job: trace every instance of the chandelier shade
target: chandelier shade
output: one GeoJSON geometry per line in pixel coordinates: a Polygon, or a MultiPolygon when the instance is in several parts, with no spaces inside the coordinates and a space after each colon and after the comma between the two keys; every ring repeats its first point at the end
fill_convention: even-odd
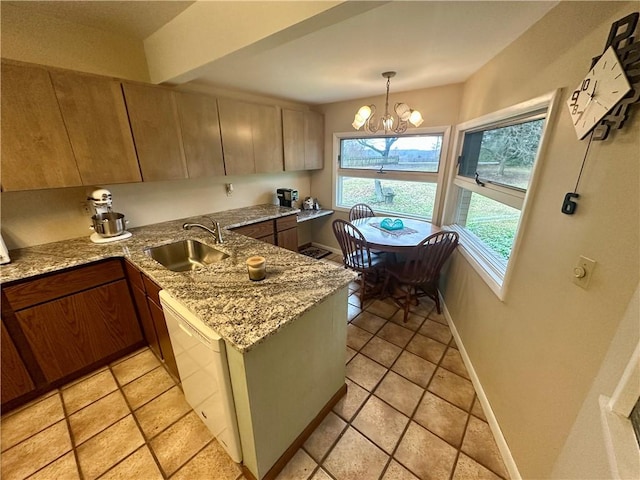
{"type": "Polygon", "coordinates": [[[390,132],[400,134],[406,132],[409,123],[415,127],[419,126],[424,122],[420,112],[412,109],[405,103],[395,103],[394,109],[397,119],[389,113],[388,105],[389,101],[390,78],[394,77],[396,72],[390,71],[388,72],[383,72],[382,76],[387,79],[386,89],[385,108],[384,115],[376,119],[376,109],[375,105],[365,105],[361,107],[355,115],[352,125],[357,131],[361,128],[368,133],[374,134],[381,130],[386,134],[390,132]]]}

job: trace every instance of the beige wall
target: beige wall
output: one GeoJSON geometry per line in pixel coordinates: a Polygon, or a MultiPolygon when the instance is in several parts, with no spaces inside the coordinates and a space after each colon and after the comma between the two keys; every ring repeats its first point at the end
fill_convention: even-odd
{"type": "Polygon", "coordinates": [[[113,34],[97,29],[66,21],[56,17],[31,13],[25,14],[24,9],[2,2],[0,11],[1,33],[1,57],[29,62],[134,80],[145,81],[149,80],[146,60],[142,41],[113,34]]]}
{"type": "MultiPolygon", "coordinates": [[[[550,148],[544,157],[538,189],[524,231],[524,237],[505,301],[499,301],[459,253],[453,258],[444,293],[445,301],[488,398],[523,478],[551,478],[552,470],[638,284],[639,238],[640,118],[636,112],[623,130],[615,132],[609,141],[593,142],[579,188],[579,207],[574,217],[561,214],[560,207],[564,194],[573,189],[588,142],[576,139],[565,101],[587,72],[592,57],[602,52],[612,22],[637,9],[637,3],[564,2],[465,83],[460,120],[464,121],[563,87],[560,114],[552,123],[550,148]],[[598,261],[589,289],[583,290],[572,284],[571,273],[580,254],[598,261]]],[[[574,478],[598,478],[599,472],[591,471],[586,467],[573,471],[574,478]]],[[[623,346],[627,349],[637,341],[637,337],[623,346]]],[[[598,418],[592,418],[593,428],[598,428],[598,418]]]]}
{"type": "MultiPolygon", "coordinates": [[[[384,83],[380,82],[382,96],[365,98],[320,106],[317,110],[325,114],[325,167],[322,171],[313,172],[311,176],[311,189],[312,195],[318,198],[321,205],[329,207],[333,204],[332,187],[335,182],[334,167],[337,161],[337,153],[333,151],[334,147],[334,133],[354,132],[352,125],[354,115],[361,106],[367,104],[375,104],[378,109],[384,109],[384,83]]],[[[424,122],[421,127],[451,126],[457,123],[459,109],[462,96],[462,84],[431,88],[405,92],[394,92],[392,83],[389,100],[390,104],[401,101],[406,103],[423,114],[424,122]]],[[[348,211],[338,211],[333,216],[320,220],[315,221],[313,225],[313,238],[314,242],[331,247],[335,249],[339,248],[331,228],[331,223],[334,218],[348,218],[348,211]]]]}
{"type": "MultiPolygon", "coordinates": [[[[294,173],[252,175],[115,185],[103,185],[113,193],[114,210],[125,214],[131,227],[264,203],[270,203],[277,187],[297,188],[302,197],[309,195],[310,187],[308,172],[294,173]],[[230,197],[226,195],[225,183],[232,183],[235,189],[230,197]]],[[[80,206],[92,190],[91,186],[71,188],[21,192],[5,192],[0,194],[2,234],[8,248],[13,249],[92,234],[89,228],[91,222],[90,215],[84,214],[80,206]]],[[[299,232],[299,243],[303,244],[311,241],[307,225],[303,224],[299,232]]]]}

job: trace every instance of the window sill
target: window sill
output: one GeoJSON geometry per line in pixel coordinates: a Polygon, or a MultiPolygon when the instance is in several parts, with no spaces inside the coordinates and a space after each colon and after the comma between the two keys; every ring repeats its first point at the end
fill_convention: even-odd
{"type": "Polygon", "coordinates": [[[505,292],[504,283],[504,278],[507,265],[493,254],[466,229],[454,224],[442,227],[445,229],[457,232],[460,237],[459,247],[458,249],[462,255],[470,264],[500,301],[504,301],[505,292]]]}

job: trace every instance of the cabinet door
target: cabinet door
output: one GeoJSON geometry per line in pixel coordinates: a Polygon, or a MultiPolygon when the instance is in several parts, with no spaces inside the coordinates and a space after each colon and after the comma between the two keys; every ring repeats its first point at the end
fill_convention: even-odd
{"type": "Polygon", "coordinates": [[[173,374],[176,379],[180,379],[179,373],[168,330],[164,316],[164,313],[161,307],[153,302],[149,296],[148,301],[149,309],[154,322],[163,359],[168,370],[173,374]]]}
{"type": "Polygon", "coordinates": [[[120,82],[111,78],[70,72],[51,71],[50,73],[83,184],[88,185],[115,183],[139,182],[142,180],[131,133],[120,82]]]}
{"type": "Polygon", "coordinates": [[[224,156],[226,175],[239,175],[256,173],[253,145],[252,131],[253,113],[252,105],[229,99],[218,99],[220,126],[224,156]]]}
{"type": "Polygon", "coordinates": [[[282,125],[279,108],[274,106],[262,105],[253,105],[252,124],[252,131],[253,147],[255,159],[255,168],[257,173],[270,173],[283,171],[283,156],[282,125]]]}
{"type": "Polygon", "coordinates": [[[197,178],[211,176],[225,176],[221,138],[216,98],[190,93],[176,93],[181,125],[181,131],[189,178],[197,178]]]}
{"type": "Polygon", "coordinates": [[[124,83],[123,87],[125,95],[127,109],[142,174],[143,181],[150,181],[180,179],[188,178],[179,123],[177,108],[173,92],[165,88],[145,85],[124,83]]]}
{"type": "Polygon", "coordinates": [[[283,109],[282,114],[284,154],[284,163],[286,171],[305,170],[305,131],[304,112],[292,110],[283,109]]]}
{"type": "Polygon", "coordinates": [[[82,185],[80,174],[77,167],[48,70],[39,67],[16,65],[3,62],[1,76],[1,170],[3,191],[9,191],[77,186],[82,185]]]}
{"type": "Polygon", "coordinates": [[[56,300],[25,309],[16,313],[19,324],[48,382],[52,382],[114,354],[142,341],[142,336],[131,300],[126,280],[121,280],[56,300]]]}
{"type": "Polygon", "coordinates": [[[304,119],[304,147],[305,169],[322,169],[324,162],[324,119],[323,115],[312,111],[306,111],[304,119]]]}
{"type": "Polygon", "coordinates": [[[277,232],[277,245],[282,248],[297,252],[298,250],[298,244],[297,227],[277,232]]]}
{"type": "Polygon", "coordinates": [[[136,307],[142,327],[145,339],[146,339],[149,346],[158,358],[162,359],[162,354],[156,331],[155,326],[147,301],[147,297],[144,291],[135,286],[131,286],[136,307]]]}
{"type": "Polygon", "coordinates": [[[1,357],[1,403],[3,404],[35,389],[34,384],[3,322],[1,328],[1,343],[0,347],[1,357]]]}

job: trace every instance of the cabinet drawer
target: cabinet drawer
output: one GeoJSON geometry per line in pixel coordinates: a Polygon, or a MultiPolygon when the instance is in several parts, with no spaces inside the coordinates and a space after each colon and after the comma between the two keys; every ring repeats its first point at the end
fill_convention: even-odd
{"type": "Polygon", "coordinates": [[[51,275],[4,288],[9,303],[15,311],[101,285],[113,281],[124,278],[124,272],[120,260],[111,260],[106,262],[85,266],[80,268],[51,275]]]}
{"type": "Polygon", "coordinates": [[[292,228],[297,227],[297,215],[290,215],[282,217],[276,219],[276,228],[278,232],[292,228]]]}
{"type": "Polygon", "coordinates": [[[274,234],[274,222],[270,220],[239,227],[232,230],[237,233],[254,238],[258,238],[263,237],[274,234]]]}

